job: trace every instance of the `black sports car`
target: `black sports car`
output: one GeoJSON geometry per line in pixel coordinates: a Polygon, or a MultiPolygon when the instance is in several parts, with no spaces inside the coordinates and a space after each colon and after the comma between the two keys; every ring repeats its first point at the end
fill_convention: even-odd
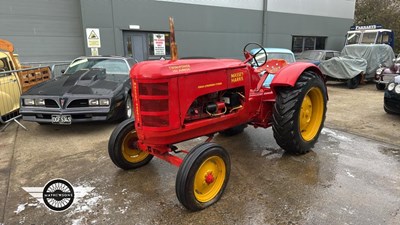
{"type": "Polygon", "coordinates": [[[384,96],[384,109],[387,113],[394,114],[400,114],[400,76],[396,76],[394,79],[389,82],[385,91],[384,96]]]}
{"type": "Polygon", "coordinates": [[[99,56],[97,57],[80,57],[76,59],[71,63],[62,76],[53,79],[42,83],[32,88],[21,96],[21,106],[20,110],[23,120],[37,122],[41,124],[45,123],[62,124],[69,124],[77,122],[94,121],[99,121],[113,119],[126,119],[132,117],[132,109],[131,84],[129,76],[129,72],[135,61],[130,58],[111,56],[109,57],[99,56]]]}

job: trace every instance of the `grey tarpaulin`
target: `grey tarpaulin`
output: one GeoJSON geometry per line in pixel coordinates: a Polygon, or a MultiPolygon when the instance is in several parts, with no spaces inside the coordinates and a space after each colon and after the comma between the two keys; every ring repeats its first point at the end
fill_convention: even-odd
{"type": "Polygon", "coordinates": [[[365,78],[370,79],[374,77],[376,69],[378,69],[380,64],[388,66],[391,66],[393,62],[392,61],[395,55],[392,49],[389,45],[383,44],[357,44],[353,45],[349,45],[345,46],[341,53],[340,57],[335,57],[329,60],[323,61],[319,66],[323,74],[334,78],[343,79],[350,79],[356,76],[362,72],[365,73],[365,78]]]}

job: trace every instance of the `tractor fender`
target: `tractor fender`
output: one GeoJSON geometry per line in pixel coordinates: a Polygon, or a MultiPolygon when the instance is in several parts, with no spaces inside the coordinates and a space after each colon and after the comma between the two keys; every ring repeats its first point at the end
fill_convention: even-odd
{"type": "MultiPolygon", "coordinates": [[[[294,87],[295,84],[301,74],[305,71],[312,71],[319,75],[324,82],[326,82],[325,76],[322,73],[318,67],[311,63],[301,62],[297,62],[288,65],[279,70],[275,75],[270,85],[270,86],[274,93],[276,93],[278,87],[287,86],[294,87]]],[[[326,90],[326,85],[325,88],[326,90]]]]}

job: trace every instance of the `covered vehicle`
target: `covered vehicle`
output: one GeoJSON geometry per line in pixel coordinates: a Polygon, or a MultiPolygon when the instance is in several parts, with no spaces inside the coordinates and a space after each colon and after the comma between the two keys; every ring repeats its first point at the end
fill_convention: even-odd
{"type": "Polygon", "coordinates": [[[307,51],[303,51],[296,59],[297,61],[310,62],[317,66],[323,61],[331,59],[331,58],[339,56],[340,53],[338,51],[330,50],[305,50],[307,51]]]}
{"type": "Polygon", "coordinates": [[[38,122],[38,123],[69,124],[77,122],[96,121],[100,121],[112,119],[126,119],[132,117],[132,112],[131,83],[129,77],[129,71],[135,62],[134,59],[114,56],[99,56],[97,57],[80,57],[76,59],[71,63],[62,76],[53,79],[35,86],[21,96],[21,106],[20,113],[24,120],[38,122]]]}
{"type": "Polygon", "coordinates": [[[395,56],[391,46],[384,44],[356,44],[345,46],[339,57],[335,57],[329,60],[322,62],[319,66],[322,72],[330,78],[346,81],[349,88],[356,88],[363,79],[370,80],[374,79],[376,70],[378,69],[380,64],[392,65],[392,61],[395,56]]]}
{"type": "Polygon", "coordinates": [[[400,54],[393,60],[393,64],[390,66],[389,66],[382,64],[380,66],[376,71],[376,73],[374,81],[376,84],[376,88],[379,90],[384,90],[387,84],[396,76],[400,74],[400,54]]]}
{"type": "Polygon", "coordinates": [[[390,81],[385,91],[384,96],[384,109],[387,113],[392,114],[400,114],[400,75],[399,75],[390,81]]]}

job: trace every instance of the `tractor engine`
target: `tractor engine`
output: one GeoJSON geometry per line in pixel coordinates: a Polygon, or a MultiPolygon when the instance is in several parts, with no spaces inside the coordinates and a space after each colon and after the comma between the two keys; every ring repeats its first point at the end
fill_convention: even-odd
{"type": "Polygon", "coordinates": [[[244,92],[243,88],[236,88],[207,94],[198,97],[191,105],[185,116],[185,122],[189,122],[194,121],[200,119],[219,116],[231,113],[243,107],[242,104],[244,97],[244,92]]]}

